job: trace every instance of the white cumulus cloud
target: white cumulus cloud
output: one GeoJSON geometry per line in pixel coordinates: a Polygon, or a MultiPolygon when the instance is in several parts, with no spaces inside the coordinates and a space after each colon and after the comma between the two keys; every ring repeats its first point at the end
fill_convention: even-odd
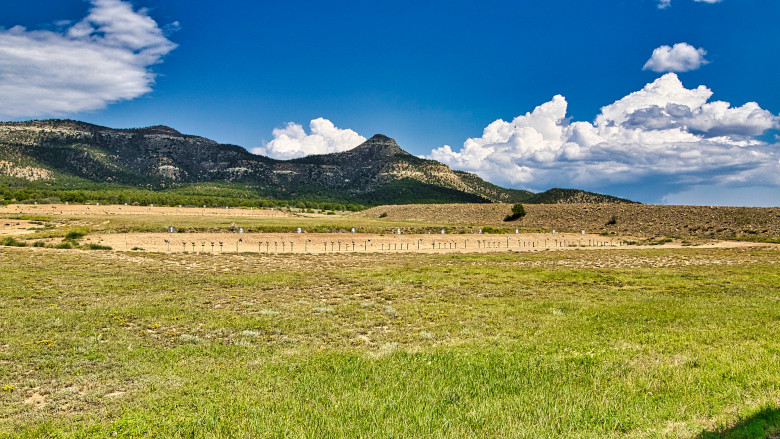
{"type": "Polygon", "coordinates": [[[649,187],[658,201],[666,194],[697,184],[767,185],[780,186],[780,151],[777,145],[768,144],[756,138],[768,130],[780,127],[780,118],[752,102],[736,107],[721,101],[709,101],[713,91],[703,86],[687,90],[675,73],[668,73],[638,91],[602,108],[594,122],[571,121],[566,115],[568,102],[560,95],[511,121],[498,120],[488,125],[480,137],[467,139],[459,150],[446,145],[434,150],[426,157],[444,162],[454,168],[474,172],[495,183],[536,190],[552,187],[580,187],[594,190],[649,187]]]}
{"type": "Polygon", "coordinates": [[[260,147],[252,149],[252,153],[266,156],[282,160],[286,160],[316,154],[324,154],[345,151],[356,147],[367,140],[351,129],[341,129],[337,127],[329,120],[322,118],[310,120],[309,128],[311,133],[307,134],[301,124],[289,122],[286,127],[273,130],[273,140],[260,147]]]}
{"type": "Polygon", "coordinates": [[[32,30],[19,26],[0,31],[0,117],[11,118],[54,116],[103,108],[109,103],[136,98],[151,91],[156,76],[148,69],[177,46],[165,36],[163,31],[144,9],[135,11],[130,3],[119,0],[92,0],[88,16],[75,24],[62,23],[66,28],[60,31],[32,30]]]}
{"type": "Polygon", "coordinates": [[[683,72],[695,70],[710,62],[703,57],[708,53],[702,48],[697,48],[687,43],[678,43],[673,46],[664,45],[654,49],[652,56],[643,66],[643,70],[651,70],[657,72],[683,72]]]}

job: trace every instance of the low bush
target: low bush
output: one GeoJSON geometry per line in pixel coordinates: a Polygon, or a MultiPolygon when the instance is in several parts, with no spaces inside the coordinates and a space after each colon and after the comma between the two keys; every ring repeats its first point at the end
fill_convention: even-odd
{"type": "Polygon", "coordinates": [[[68,232],[67,232],[65,236],[66,241],[67,240],[76,240],[82,238],[88,234],[84,231],[78,230],[72,230],[68,232]]]}
{"type": "Polygon", "coordinates": [[[22,247],[28,246],[25,242],[19,241],[15,239],[12,237],[5,237],[0,242],[3,246],[22,247]]]}
{"type": "Polygon", "coordinates": [[[85,248],[91,250],[112,250],[112,247],[93,243],[89,243],[85,248]]]}

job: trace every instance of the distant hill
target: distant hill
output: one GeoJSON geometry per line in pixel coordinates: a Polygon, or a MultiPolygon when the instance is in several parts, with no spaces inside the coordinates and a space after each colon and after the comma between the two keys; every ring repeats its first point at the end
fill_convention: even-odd
{"type": "Polygon", "coordinates": [[[541,193],[535,194],[524,200],[525,203],[532,204],[602,204],[606,203],[615,204],[640,204],[633,201],[617,197],[575,189],[566,189],[554,188],[541,193]]]}
{"type": "Polygon", "coordinates": [[[245,194],[278,199],[311,199],[364,204],[534,202],[544,203],[593,202],[628,202],[617,198],[582,191],[557,189],[539,194],[495,186],[473,174],[453,170],[440,162],[419,158],[404,151],[393,139],[379,134],[349,151],[282,161],[250,153],[242,147],[218,143],[205,138],[183,134],[169,127],[161,126],[133,129],[113,129],[71,120],[37,121],[0,123],[0,177],[6,183],[42,185],[53,188],[78,188],[88,184],[105,184],[154,190],[168,190],[212,183],[240,187],[245,194]]]}

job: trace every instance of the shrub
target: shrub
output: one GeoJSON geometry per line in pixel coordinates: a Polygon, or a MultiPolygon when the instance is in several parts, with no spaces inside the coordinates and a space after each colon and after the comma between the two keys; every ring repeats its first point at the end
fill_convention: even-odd
{"type": "Polygon", "coordinates": [[[94,250],[112,250],[112,247],[93,243],[91,243],[85,247],[87,248],[85,249],[94,250]]]}
{"type": "Polygon", "coordinates": [[[24,247],[27,245],[25,242],[19,241],[11,237],[7,237],[0,241],[1,244],[5,246],[20,247],[24,247]]]}
{"type": "Polygon", "coordinates": [[[512,206],[512,214],[505,217],[504,221],[512,221],[520,219],[526,215],[524,207],[521,203],[517,203],[512,206]]]}
{"type": "Polygon", "coordinates": [[[73,247],[73,245],[69,242],[63,242],[57,245],[53,247],[55,248],[58,249],[72,249],[73,247]]]}
{"type": "Polygon", "coordinates": [[[606,224],[607,225],[613,225],[617,224],[617,217],[614,215],[612,215],[606,224]]]}
{"type": "Polygon", "coordinates": [[[67,240],[76,240],[82,238],[86,235],[86,232],[76,230],[72,230],[68,232],[67,232],[65,236],[66,241],[67,240]]]}

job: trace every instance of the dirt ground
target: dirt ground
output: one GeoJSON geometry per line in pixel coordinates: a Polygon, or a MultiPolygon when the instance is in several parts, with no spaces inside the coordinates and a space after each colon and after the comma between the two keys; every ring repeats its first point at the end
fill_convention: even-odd
{"type": "Polygon", "coordinates": [[[36,225],[26,220],[20,220],[0,219],[0,236],[17,236],[34,233],[34,232],[30,229],[36,225]]]}
{"type": "Polygon", "coordinates": [[[116,250],[142,249],[146,251],[188,253],[234,253],[238,252],[281,253],[406,252],[421,252],[430,253],[453,252],[530,251],[539,250],[596,247],[620,247],[622,242],[618,239],[594,235],[558,234],[533,234],[499,235],[475,234],[441,235],[390,235],[338,233],[303,233],[299,234],[257,233],[132,233],[128,234],[112,234],[90,235],[84,239],[85,244],[94,243],[109,246],[116,250]]]}

